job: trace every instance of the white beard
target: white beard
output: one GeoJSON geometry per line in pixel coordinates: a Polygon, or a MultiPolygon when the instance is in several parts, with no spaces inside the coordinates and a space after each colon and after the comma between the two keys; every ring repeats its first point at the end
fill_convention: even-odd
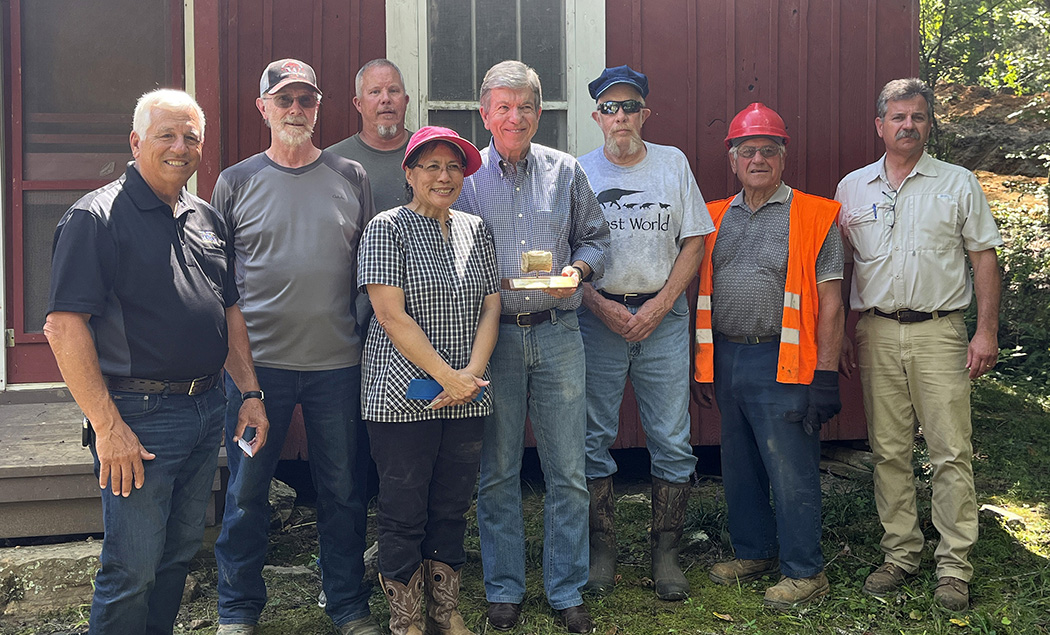
{"type": "Polygon", "coordinates": [[[282,122],[280,126],[276,131],[278,138],[285,144],[292,147],[297,147],[309,141],[312,137],[316,121],[316,117],[313,122],[303,121],[293,121],[293,123],[300,123],[304,125],[301,128],[297,127],[291,127],[282,122]]]}
{"type": "Polygon", "coordinates": [[[626,145],[621,145],[621,139],[614,137],[607,138],[604,146],[605,152],[614,157],[618,158],[631,157],[642,151],[644,147],[644,142],[637,136],[632,135],[626,145]]]}

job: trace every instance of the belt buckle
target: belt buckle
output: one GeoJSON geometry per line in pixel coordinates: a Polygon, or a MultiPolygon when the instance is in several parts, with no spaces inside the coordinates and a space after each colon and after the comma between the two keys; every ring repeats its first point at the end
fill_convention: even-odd
{"type": "Polygon", "coordinates": [[[635,293],[627,293],[622,296],[623,300],[623,304],[628,304],[628,299],[637,297],[641,294],[635,293]]]}
{"type": "Polygon", "coordinates": [[[206,377],[192,379],[187,393],[189,397],[198,394],[197,391],[198,385],[203,393],[204,386],[209,378],[206,377]]]}
{"type": "Polygon", "coordinates": [[[521,321],[522,316],[529,316],[529,313],[519,313],[515,315],[516,321],[516,325],[521,328],[527,327],[532,325],[530,324],[522,324],[521,321]]]}

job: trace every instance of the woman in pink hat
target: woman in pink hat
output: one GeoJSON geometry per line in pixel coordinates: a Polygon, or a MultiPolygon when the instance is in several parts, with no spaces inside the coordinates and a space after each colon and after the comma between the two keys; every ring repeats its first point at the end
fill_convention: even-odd
{"type": "Polygon", "coordinates": [[[391,607],[390,632],[396,635],[471,635],[458,611],[459,571],[465,560],[463,542],[467,513],[478,473],[484,417],[492,411],[486,368],[497,338],[500,309],[499,284],[493,239],[479,217],[450,209],[460,194],[465,178],[481,167],[479,150],[451,129],[427,126],[411,137],[403,163],[410,203],[378,214],[367,226],[360,245],[358,283],[368,294],[376,315],[367,336],[362,365],[362,417],[366,421],[380,481],[377,512],[380,581],[391,607]],[[420,613],[420,599],[426,590],[426,626],[420,613]]]}

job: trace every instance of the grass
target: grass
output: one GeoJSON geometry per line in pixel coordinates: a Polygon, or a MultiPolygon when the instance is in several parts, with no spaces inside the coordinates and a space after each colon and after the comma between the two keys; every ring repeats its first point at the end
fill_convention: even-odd
{"type": "MultiPolygon", "coordinates": [[[[915,459],[922,529],[927,539],[921,571],[893,596],[881,600],[860,593],[863,580],[882,560],[878,544],[881,535],[870,480],[853,481],[825,475],[823,548],[832,591],[822,602],[793,611],[779,612],[762,607],[763,588],[776,581],[772,578],[732,587],[717,586],[706,578],[711,563],[731,557],[723,495],[718,479],[704,479],[695,490],[688,510],[682,561],[693,591],[685,602],[662,602],[655,597],[649,577],[648,530],[650,511],[645,469],[617,481],[617,516],[620,541],[617,585],[611,596],[587,600],[599,635],[732,634],[930,635],[1007,634],[1050,634],[1050,404],[1045,395],[1033,394],[993,376],[974,383],[974,471],[979,504],[992,503],[1022,516],[1024,527],[1007,527],[994,517],[981,515],[979,540],[971,556],[976,572],[971,589],[972,609],[962,614],[949,613],[932,602],[933,554],[938,535],[929,520],[929,471],[922,443],[917,444],[915,459]]],[[[315,602],[321,585],[315,576],[266,574],[270,598],[257,635],[320,635],[334,632],[330,621],[315,602]]],[[[512,635],[563,635],[545,599],[540,578],[542,547],[542,482],[526,481],[526,514],[528,585],[522,623],[512,635]]],[[[316,530],[311,510],[297,507],[289,528],[272,535],[269,564],[315,566],[316,530]]],[[[201,584],[201,596],[183,605],[175,633],[213,633],[216,624],[214,558],[203,550],[192,571],[201,584]]],[[[471,515],[466,541],[469,557],[462,574],[461,610],[468,626],[481,635],[499,632],[487,627],[476,521],[471,515]]],[[[82,632],[87,607],[77,607],[17,621],[0,619],[1,635],[82,632]]],[[[389,612],[378,589],[370,599],[374,615],[385,624],[389,612]]]]}

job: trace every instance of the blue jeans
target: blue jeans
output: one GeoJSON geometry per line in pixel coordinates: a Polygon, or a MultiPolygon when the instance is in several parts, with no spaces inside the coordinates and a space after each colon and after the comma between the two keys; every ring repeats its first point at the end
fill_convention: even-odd
{"type": "Polygon", "coordinates": [[[791,411],[806,412],[808,385],[777,383],[776,378],[779,342],[752,345],[716,340],[714,388],[721,416],[721,454],[724,489],[728,505],[730,534],[736,557],[743,559],[768,559],[780,555],[781,573],[790,578],[808,578],[824,570],[821,546],[821,495],[819,475],[819,436],[806,434],[800,424],[787,422],[784,415],[791,411]],[[776,513],[770,505],[770,489],[776,513]]]}
{"type": "MultiPolygon", "coordinates": [[[[586,475],[588,479],[604,478],[616,472],[617,466],[610,453],[618,432],[620,410],[627,376],[631,378],[651,460],[651,472],[654,477],[673,483],[688,483],[697,465],[690,443],[689,388],[689,307],[683,293],[649,337],[639,342],[628,342],[620,335],[612,331],[594,314],[583,306],[579,311],[579,320],[586,353],[587,418],[586,457],[586,475]]],[[[626,307],[633,315],[641,307],[626,307]]]]}
{"type": "MultiPolygon", "coordinates": [[[[219,386],[198,396],[112,392],[112,397],[120,413],[145,448],[157,457],[144,462],[145,475],[142,489],[133,489],[129,497],[114,496],[108,486],[101,492],[105,534],[90,615],[91,635],[129,634],[172,634],[190,561],[202,545],[207,505],[216,473],[218,451],[222,433],[222,417],[226,402],[219,386]]],[[[92,445],[96,478],[99,474],[99,462],[92,445]]]]}
{"type": "Polygon", "coordinates": [[[529,413],[545,480],[543,573],[545,593],[552,608],[558,610],[582,604],[580,590],[588,578],[588,494],[585,477],[585,370],[584,353],[576,312],[558,310],[553,321],[527,327],[501,323],[498,341],[489,365],[495,412],[485,422],[478,503],[478,518],[487,601],[519,604],[525,597],[525,543],[520,474],[524,444],[525,417],[529,413]]]}
{"type": "Polygon", "coordinates": [[[226,378],[229,403],[226,419],[226,437],[230,474],[222,530],[215,548],[218,571],[219,615],[221,624],[256,624],[266,602],[266,591],[261,572],[266,559],[269,521],[268,490],[286,437],[295,403],[301,403],[306,430],[310,470],[317,493],[317,524],[323,589],[327,598],[326,612],[337,626],[369,615],[368,599],[372,585],[362,583],[366,528],[365,471],[368,449],[367,434],[360,419],[360,366],[326,371],[295,371],[256,367],[259,383],[265,394],[265,405],[270,428],[266,446],[252,458],[246,457],[232,441],[241,395],[231,378],[226,378]]]}

